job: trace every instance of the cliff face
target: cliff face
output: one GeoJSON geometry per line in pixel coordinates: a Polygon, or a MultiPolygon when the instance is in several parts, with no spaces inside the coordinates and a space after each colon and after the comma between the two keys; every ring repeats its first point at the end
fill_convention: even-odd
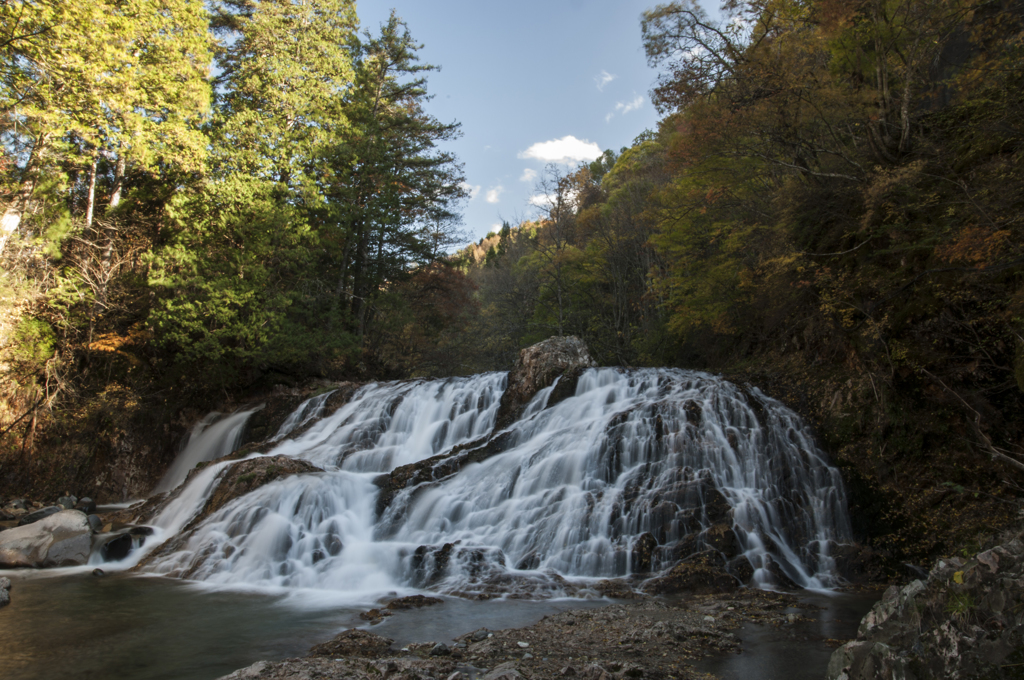
{"type": "Polygon", "coordinates": [[[840,647],[833,655],[828,668],[827,680],[903,680],[917,678],[986,678],[1019,677],[1018,668],[1024,660],[1024,594],[1020,587],[1024,574],[1024,544],[1019,533],[999,545],[969,557],[953,557],[938,561],[925,580],[916,580],[903,587],[893,586],[863,619],[856,639],[840,647]]]}
{"type": "Polygon", "coordinates": [[[242,438],[242,446],[250,445],[270,438],[285,419],[303,400],[330,387],[339,388],[328,406],[335,408],[350,396],[355,387],[353,383],[329,384],[317,380],[301,387],[281,388],[250,395],[244,400],[226,399],[219,403],[198,404],[171,396],[144,398],[129,390],[109,389],[73,411],[57,413],[28,447],[0,452],[0,498],[19,497],[54,499],[66,493],[91,497],[101,504],[148,497],[179,452],[191,427],[211,410],[229,414],[246,405],[265,404],[264,408],[251,417],[242,438]]]}

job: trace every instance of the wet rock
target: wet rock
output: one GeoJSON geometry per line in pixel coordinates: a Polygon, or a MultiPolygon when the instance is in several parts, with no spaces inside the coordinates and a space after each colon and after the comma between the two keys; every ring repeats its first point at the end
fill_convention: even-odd
{"type": "Polygon", "coordinates": [[[75,509],[76,505],[78,501],[77,497],[73,496],[63,496],[57,499],[56,504],[66,509],[75,509]]]}
{"type": "Polygon", "coordinates": [[[631,566],[634,573],[643,573],[651,571],[653,554],[658,545],[657,541],[651,533],[648,532],[641,535],[633,544],[631,552],[631,566]]]}
{"type": "Polygon", "coordinates": [[[737,579],[726,571],[724,561],[719,553],[711,549],[692,556],[673,567],[666,575],[651,579],[644,583],[642,587],[645,592],[652,594],[668,594],[685,592],[696,593],[705,593],[726,592],[734,590],[739,586],[737,579]]]}
{"type": "Polygon", "coordinates": [[[10,596],[9,592],[11,588],[11,583],[9,579],[5,577],[0,577],[0,608],[10,603],[10,596]]]}
{"type": "Polygon", "coordinates": [[[64,506],[56,505],[41,508],[21,516],[18,522],[18,526],[25,526],[36,522],[65,510],[64,506]]]}
{"type": "Polygon", "coordinates": [[[33,568],[84,564],[88,560],[92,541],[92,530],[84,513],[76,510],[63,510],[28,525],[6,530],[0,534],[0,568],[28,567],[33,568]]]}
{"type": "Polygon", "coordinates": [[[96,512],[97,507],[95,501],[88,497],[79,498],[73,508],[82,511],[88,514],[92,514],[96,512]]]}
{"type": "Polygon", "coordinates": [[[391,616],[393,613],[391,610],[374,608],[365,612],[360,613],[359,618],[369,621],[373,625],[381,623],[385,617],[391,616]]]}
{"type": "Polygon", "coordinates": [[[87,520],[93,533],[100,533],[103,526],[102,521],[97,515],[91,514],[87,516],[87,520]]]}
{"type": "Polygon", "coordinates": [[[387,603],[386,608],[390,610],[402,610],[442,604],[444,600],[439,598],[421,595],[414,595],[392,600],[387,603]]]}
{"type": "MultiPolygon", "coordinates": [[[[463,574],[484,588],[496,588],[494,595],[500,594],[501,585],[509,586],[505,594],[511,594],[515,578],[504,571],[505,559],[502,550],[494,548],[459,547],[460,541],[439,546],[419,546],[413,554],[412,565],[416,571],[416,584],[420,587],[433,587],[444,578],[451,563],[463,574]]],[[[459,596],[469,596],[469,592],[462,592],[459,596]]]]}
{"type": "Polygon", "coordinates": [[[233,500],[278,479],[292,475],[324,472],[321,469],[305,461],[282,455],[259,457],[239,462],[229,468],[224,473],[218,485],[205,504],[203,508],[186,528],[191,528],[233,500]]]}
{"type": "Polygon", "coordinates": [[[131,535],[126,533],[117,536],[106,541],[101,548],[101,556],[104,561],[118,561],[127,557],[135,547],[131,535]]]}
{"type": "Polygon", "coordinates": [[[367,631],[356,629],[350,629],[338,635],[330,641],[314,646],[311,650],[309,655],[315,657],[319,656],[326,657],[355,656],[362,657],[377,658],[388,654],[393,640],[367,631]]]}
{"type": "Polygon", "coordinates": [[[562,376],[577,380],[581,371],[598,365],[590,356],[585,344],[580,338],[573,336],[555,336],[521,351],[518,360],[509,374],[507,387],[502,397],[498,413],[496,429],[504,429],[520,417],[525,407],[536,394],[562,376]]]}
{"type": "Polygon", "coordinates": [[[472,633],[471,640],[473,642],[480,642],[487,639],[491,634],[486,628],[482,628],[472,633]]]}
{"type": "Polygon", "coordinates": [[[433,646],[430,651],[430,656],[447,656],[451,654],[451,651],[448,646],[441,642],[439,642],[433,646]]]}
{"type": "Polygon", "coordinates": [[[101,577],[105,576],[105,572],[101,569],[100,568],[96,568],[91,572],[94,577],[101,577]]]}
{"type": "Polygon", "coordinates": [[[443,578],[455,547],[456,543],[447,543],[441,546],[419,546],[414,552],[412,559],[412,565],[416,572],[417,582],[423,585],[432,585],[443,578]]]}
{"type": "Polygon", "coordinates": [[[482,462],[509,449],[514,443],[513,436],[507,432],[487,437],[455,447],[448,452],[421,461],[396,468],[389,473],[382,474],[373,481],[381,490],[378,496],[376,510],[379,517],[384,515],[391,506],[394,499],[402,490],[443,480],[455,474],[470,463],[482,462]]]}

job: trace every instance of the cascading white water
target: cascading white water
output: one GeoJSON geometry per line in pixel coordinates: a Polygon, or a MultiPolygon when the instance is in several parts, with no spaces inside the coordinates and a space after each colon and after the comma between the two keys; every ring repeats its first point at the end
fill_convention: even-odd
{"type": "Polygon", "coordinates": [[[287,418],[279,428],[277,433],[268,442],[273,443],[281,440],[292,432],[313,420],[320,418],[327,400],[334,392],[333,390],[303,401],[287,418]]]}
{"type": "Polygon", "coordinates": [[[213,460],[230,454],[237,448],[248,418],[261,407],[241,411],[225,416],[217,412],[210,413],[192,428],[185,447],[172,464],[153,492],[160,493],[174,489],[184,481],[188,474],[197,464],[213,460]]]}
{"type": "MultiPolygon", "coordinates": [[[[326,471],[280,479],[229,503],[196,526],[175,552],[161,554],[148,566],[151,571],[215,583],[331,589],[364,600],[391,590],[428,587],[449,592],[469,592],[511,578],[606,578],[638,571],[631,550],[643,536],[657,543],[650,566],[654,571],[711,544],[701,537],[725,521],[738,542],[731,564],[745,562],[750,584],[766,586],[783,576],[804,587],[828,587],[836,582],[829,547],[850,538],[845,499],[838,471],[827,465],[801,420],[778,402],[706,374],[666,369],[591,369],[580,378],[575,395],[547,408],[550,388],[537,395],[520,420],[502,433],[492,433],[506,375],[490,374],[470,378],[378,384],[363,388],[345,405],[295,438],[282,441],[267,453],[305,459],[326,471]],[[396,468],[453,450],[488,450],[489,457],[441,480],[402,490],[379,517],[377,477],[396,468]]],[[[185,489],[156,522],[183,526],[212,487],[206,470],[190,484],[207,484],[209,490],[185,489]]]]}

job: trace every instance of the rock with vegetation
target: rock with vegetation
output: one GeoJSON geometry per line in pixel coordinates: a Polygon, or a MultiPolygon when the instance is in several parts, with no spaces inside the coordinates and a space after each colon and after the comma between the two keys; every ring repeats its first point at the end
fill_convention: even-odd
{"type": "Polygon", "coordinates": [[[710,593],[723,592],[736,589],[741,585],[739,579],[728,572],[726,568],[726,563],[721,554],[713,550],[708,550],[688,557],[677,564],[665,574],[649,580],[643,584],[643,591],[654,594],[695,593],[710,593]]]}
{"type": "Polygon", "coordinates": [[[1019,677],[1019,669],[1024,663],[1024,618],[1020,613],[1024,606],[1024,537],[1023,533],[970,558],[954,557],[939,560],[924,580],[916,580],[904,586],[892,586],[861,622],[857,639],[837,649],[830,660],[827,680],[896,680],[932,678],[998,678],[1019,677]]]}
{"type": "Polygon", "coordinates": [[[24,567],[33,568],[76,565],[85,564],[91,552],[93,531],[85,513],[75,510],[63,510],[31,524],[0,532],[0,568],[15,568],[24,567]]]}

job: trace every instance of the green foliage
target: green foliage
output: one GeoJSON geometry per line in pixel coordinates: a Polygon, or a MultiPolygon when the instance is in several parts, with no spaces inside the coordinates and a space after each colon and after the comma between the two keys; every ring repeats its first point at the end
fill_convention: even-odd
{"type": "Polygon", "coordinates": [[[51,326],[41,319],[30,317],[24,317],[15,328],[13,335],[14,345],[11,355],[13,360],[27,366],[38,368],[45,364],[53,355],[57,345],[57,338],[51,326]]]}

